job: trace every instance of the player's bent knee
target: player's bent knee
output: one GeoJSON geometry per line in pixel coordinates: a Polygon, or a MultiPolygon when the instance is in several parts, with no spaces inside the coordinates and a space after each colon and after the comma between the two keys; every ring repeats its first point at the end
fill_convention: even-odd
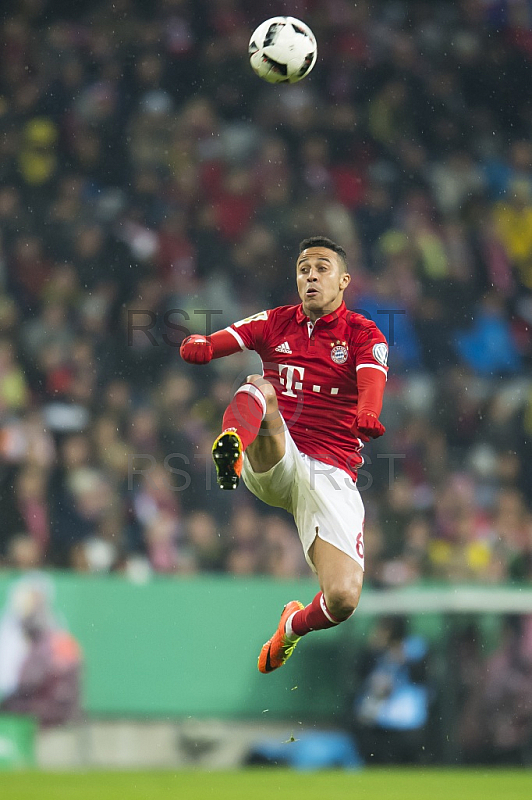
{"type": "Polygon", "coordinates": [[[343,593],[339,592],[340,593],[331,593],[326,601],[327,607],[334,618],[341,621],[348,619],[353,613],[358,605],[359,595],[347,592],[343,593]]]}
{"type": "Polygon", "coordinates": [[[339,584],[332,587],[324,592],[325,600],[327,607],[334,618],[340,620],[344,620],[351,616],[357,607],[360,597],[362,585],[362,580],[356,580],[343,584],[339,584]]]}
{"type": "Polygon", "coordinates": [[[276,408],[277,408],[277,399],[275,389],[273,385],[261,375],[254,374],[247,377],[246,382],[258,386],[266,401],[268,412],[276,408]]]}

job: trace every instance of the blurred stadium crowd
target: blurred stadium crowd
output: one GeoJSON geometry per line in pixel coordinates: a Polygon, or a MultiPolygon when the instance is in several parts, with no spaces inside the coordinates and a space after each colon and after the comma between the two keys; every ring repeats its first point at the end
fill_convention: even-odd
{"type": "Polygon", "coordinates": [[[532,107],[531,103],[532,13],[528,2],[438,2],[311,0],[290,3],[234,0],[117,0],[107,3],[17,0],[3,18],[0,81],[0,564],[22,568],[57,566],[83,571],[123,570],[132,574],[215,571],[292,577],[308,572],[290,518],[259,504],[243,489],[234,494],[217,491],[210,463],[210,445],[235,387],[255,362],[248,353],[197,370],[180,361],[177,348],[185,332],[213,330],[267,307],[297,302],[293,269],[299,239],[322,232],[347,248],[354,278],[346,304],[374,318],[390,341],[390,377],[383,419],[388,435],[371,446],[359,481],[367,511],[366,536],[368,580],[376,586],[398,585],[430,578],[454,581],[523,582],[532,580],[532,337],[532,107]],[[261,20],[278,13],[292,13],[311,24],[319,45],[318,64],[301,85],[274,87],[260,82],[247,65],[249,34],[261,20]]]}

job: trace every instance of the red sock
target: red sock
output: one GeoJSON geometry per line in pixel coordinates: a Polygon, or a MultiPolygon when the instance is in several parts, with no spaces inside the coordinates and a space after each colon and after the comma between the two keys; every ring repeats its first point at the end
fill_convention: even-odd
{"type": "Polygon", "coordinates": [[[262,421],[266,412],[266,402],[264,396],[258,387],[248,383],[241,387],[235,394],[231,403],[226,410],[223,417],[222,432],[229,429],[236,430],[242,441],[244,451],[253,441],[257,435],[262,421]]]}
{"type": "Polygon", "coordinates": [[[312,602],[303,609],[295,613],[291,621],[292,630],[296,635],[301,636],[311,631],[325,629],[333,627],[341,622],[333,617],[327,608],[322,592],[320,591],[314,598],[312,602]]]}

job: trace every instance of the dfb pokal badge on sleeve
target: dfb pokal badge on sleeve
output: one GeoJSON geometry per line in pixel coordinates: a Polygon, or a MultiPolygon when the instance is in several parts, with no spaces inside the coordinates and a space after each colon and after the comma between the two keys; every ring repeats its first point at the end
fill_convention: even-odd
{"type": "Polygon", "coordinates": [[[388,346],[384,343],[376,343],[373,348],[373,354],[375,358],[382,366],[386,367],[388,358],[388,346]]]}

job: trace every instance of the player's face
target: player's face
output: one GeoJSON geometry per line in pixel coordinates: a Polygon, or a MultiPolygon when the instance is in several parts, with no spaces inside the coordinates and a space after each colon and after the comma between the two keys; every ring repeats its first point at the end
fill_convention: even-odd
{"type": "Polygon", "coordinates": [[[335,252],[324,247],[311,247],[303,251],[299,256],[297,262],[297,288],[305,312],[312,320],[336,310],[341,304],[343,299],[343,292],[350,281],[350,276],[344,271],[343,264],[339,256],[335,252]]]}

